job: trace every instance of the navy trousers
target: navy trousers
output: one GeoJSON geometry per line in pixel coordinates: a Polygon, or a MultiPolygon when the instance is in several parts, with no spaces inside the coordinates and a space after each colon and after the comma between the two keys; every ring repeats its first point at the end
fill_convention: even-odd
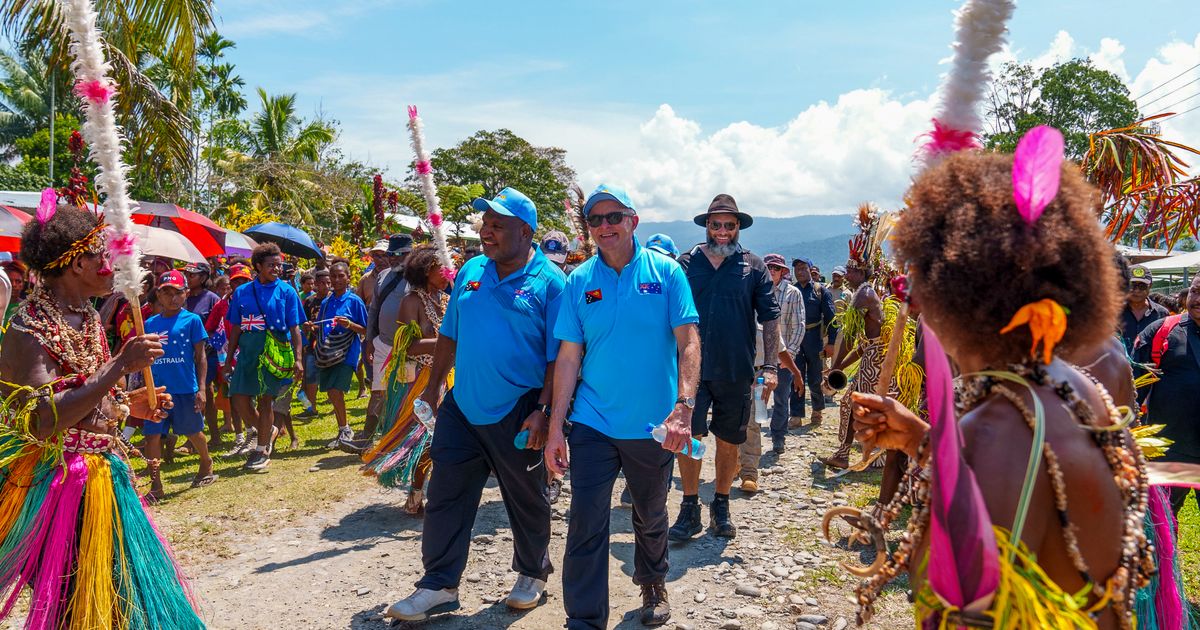
{"type": "MultiPolygon", "coordinates": [[[[806,386],[814,409],[819,412],[825,408],[825,401],[821,387],[823,379],[823,364],[820,354],[823,348],[819,343],[803,343],[800,351],[795,358],[797,365],[805,379],[806,386]]],[[[791,394],[791,416],[805,416],[805,401],[798,395],[793,390],[791,394]]]]}
{"type": "Polygon", "coordinates": [[[633,582],[639,585],[664,581],[668,570],[668,529],[667,496],[675,456],[653,439],[620,440],[611,438],[588,426],[574,422],[568,439],[571,467],[571,514],[563,563],[563,593],[568,630],[602,630],[606,628],[610,611],[608,582],[610,519],[613,486],[619,472],[623,470],[633,502],[633,522],[635,541],[633,582]]]}
{"type": "MultiPolygon", "coordinates": [[[[777,385],[772,395],[773,403],[771,411],[770,432],[772,438],[783,437],[787,435],[788,429],[788,422],[793,404],[793,398],[798,398],[792,389],[794,377],[790,371],[780,366],[777,372],[777,385]]],[[[801,411],[797,415],[803,415],[802,406],[801,411]]]]}
{"type": "Polygon", "coordinates": [[[542,450],[519,450],[512,444],[520,426],[536,406],[540,390],[531,390],[522,396],[507,415],[497,423],[486,425],[470,425],[454,400],[453,389],[446,394],[438,412],[430,453],[433,464],[422,536],[422,559],[425,573],[415,586],[433,590],[458,587],[467,561],[473,527],[484,487],[491,471],[496,475],[513,536],[514,553],[512,569],[522,575],[545,580],[553,570],[548,554],[551,529],[551,509],[546,494],[546,475],[542,450]]]}

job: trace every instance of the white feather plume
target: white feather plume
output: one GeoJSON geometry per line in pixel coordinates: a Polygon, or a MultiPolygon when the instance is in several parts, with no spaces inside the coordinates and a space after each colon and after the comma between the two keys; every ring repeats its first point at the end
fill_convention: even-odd
{"type": "MultiPolygon", "coordinates": [[[[113,256],[114,288],[129,295],[137,295],[140,285],[140,247],[133,236],[132,206],[127,186],[127,168],[122,160],[122,137],[116,122],[113,97],[102,99],[81,98],[85,115],[81,132],[88,146],[90,157],[97,166],[95,185],[97,192],[104,196],[105,219],[118,235],[133,238],[132,252],[113,256]]],[[[70,35],[70,51],[74,59],[72,65],[77,85],[95,82],[103,86],[114,87],[110,77],[111,68],[104,57],[97,17],[92,0],[64,0],[62,4],[64,20],[70,35]]]]}
{"type": "Polygon", "coordinates": [[[432,237],[445,275],[452,280],[455,269],[453,261],[450,256],[444,230],[444,221],[437,194],[437,188],[432,173],[431,162],[424,145],[423,124],[415,106],[408,106],[409,119],[408,126],[410,131],[412,147],[416,156],[418,179],[422,193],[425,199],[427,211],[425,219],[430,223],[432,237]]]}

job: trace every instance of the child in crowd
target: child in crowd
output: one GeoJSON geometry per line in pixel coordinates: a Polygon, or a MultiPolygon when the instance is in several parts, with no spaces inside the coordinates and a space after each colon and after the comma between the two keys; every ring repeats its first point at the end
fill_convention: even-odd
{"type": "Polygon", "coordinates": [[[205,346],[208,336],[199,317],[184,308],[187,286],[186,280],[181,272],[175,270],[162,274],[157,291],[158,314],[151,317],[145,322],[146,333],[159,335],[165,353],[153,363],[152,372],[157,386],[163,386],[172,398],[173,405],[160,423],[146,420],[143,427],[146,443],[147,466],[152,482],[147,501],[156,502],[163,497],[163,489],[159,470],[163,436],[169,433],[186,436],[200,459],[198,472],[192,483],[192,488],[210,485],[216,478],[204,433],[205,391],[198,386],[205,380],[207,365],[205,346]]]}

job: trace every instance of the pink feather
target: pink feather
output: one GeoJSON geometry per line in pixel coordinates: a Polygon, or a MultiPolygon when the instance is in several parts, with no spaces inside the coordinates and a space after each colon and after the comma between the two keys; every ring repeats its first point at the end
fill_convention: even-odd
{"type": "Polygon", "coordinates": [[[938,156],[964,150],[980,148],[981,144],[976,133],[968,130],[961,130],[949,127],[936,118],[931,120],[934,129],[925,135],[928,139],[922,147],[923,152],[928,156],[938,156]]]}
{"type": "Polygon", "coordinates": [[[434,227],[438,227],[442,224],[443,220],[442,216],[439,214],[433,213],[435,214],[430,214],[428,218],[430,222],[434,227]]]}
{"type": "Polygon", "coordinates": [[[931,425],[931,519],[927,579],[933,591],[941,598],[957,608],[975,610],[989,601],[999,584],[999,556],[990,517],[972,471],[962,456],[962,437],[955,414],[952,374],[942,346],[932,330],[923,324],[929,414],[931,425]]]}
{"type": "Polygon", "coordinates": [[[74,94],[81,99],[86,99],[97,105],[102,105],[110,99],[115,90],[109,85],[99,80],[94,80],[90,81],[80,81],[74,87],[74,94]]]}
{"type": "Polygon", "coordinates": [[[1043,125],[1030,130],[1020,140],[1014,154],[1012,169],[1013,196],[1020,216],[1029,226],[1033,226],[1038,220],[1046,207],[1055,197],[1059,187],[1062,163],[1064,159],[1064,138],[1057,129],[1043,125]]]}
{"type": "Polygon", "coordinates": [[[136,238],[133,233],[121,234],[113,233],[109,240],[109,247],[110,253],[114,256],[128,256],[133,254],[136,238]]]}
{"type": "Polygon", "coordinates": [[[425,175],[431,173],[432,169],[431,162],[426,160],[423,160],[416,162],[416,169],[419,175],[425,175]]]}
{"type": "Polygon", "coordinates": [[[410,104],[407,109],[410,120],[416,119],[418,116],[418,111],[416,106],[410,104]]]}
{"type": "Polygon", "coordinates": [[[1156,593],[1156,609],[1159,628],[1185,628],[1183,621],[1185,608],[1180,596],[1179,586],[1176,580],[1175,551],[1175,535],[1176,523],[1169,508],[1168,489],[1159,487],[1150,487],[1148,501],[1151,520],[1155,534],[1155,547],[1158,564],[1159,587],[1156,593]]]}
{"type": "Polygon", "coordinates": [[[44,225],[53,217],[57,210],[58,195],[56,189],[52,188],[46,188],[42,191],[40,201],[36,211],[35,217],[40,225],[44,225]]]}
{"type": "Polygon", "coordinates": [[[457,270],[452,267],[444,266],[441,269],[441,273],[444,278],[448,281],[452,282],[456,276],[457,270]]]}

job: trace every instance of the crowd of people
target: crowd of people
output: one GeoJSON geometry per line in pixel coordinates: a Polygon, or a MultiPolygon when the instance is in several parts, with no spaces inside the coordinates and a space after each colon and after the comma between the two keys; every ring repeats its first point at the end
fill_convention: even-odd
{"type": "MultiPolygon", "coordinates": [[[[472,204],[481,214],[480,255],[459,258],[458,269],[447,269],[435,246],[398,233],[364,251],[371,265],[356,281],[350,260],[332,258],[304,271],[270,242],[257,246],[250,257],[177,265],[166,259],[148,259],[139,312],[112,288],[95,217],[70,207],[27,229],[20,261],[4,262],[9,294],[0,378],[22,389],[26,402],[9,405],[0,450],[7,485],[24,480],[23,490],[0,497],[0,533],[17,539],[65,525],[12,516],[51,504],[91,515],[94,483],[121,506],[117,517],[126,528],[154,530],[130,493],[128,454],[141,452],[149,479],[146,502],[162,499],[161,462],[188,447],[199,457],[192,487],[216,483],[211,452],[244,457],[247,471],[265,472],[284,433],[297,445],[293,421],[315,418],[318,395],[331,406],[338,428],[328,445],[361,456],[363,472],[387,487],[406,489],[405,511],[424,518],[420,577],[412,594],[388,608],[386,615],[411,622],[456,609],[481,492],[491,475],[498,481],[513,533],[514,585],[505,602],[516,610],[540,605],[555,563],[550,556],[551,506],[565,477],[571,485],[570,518],[561,569],[568,629],[608,627],[609,510],[618,476],[634,512],[634,582],[642,592],[641,622],[652,627],[670,620],[668,540],[685,543],[707,529],[716,538],[738,536],[730,489],[755,492],[764,439],[781,454],[791,429],[821,422],[827,405],[840,404],[839,449],[821,460],[831,472],[848,469],[855,440],[887,449],[888,480],[868,521],[886,529],[903,501],[916,502],[908,533],[918,541],[930,515],[917,489],[928,482],[930,412],[925,398],[906,403],[897,376],[884,367],[891,337],[906,331],[891,305],[904,301],[923,325],[912,360],[924,366],[925,335],[937,334],[960,375],[964,455],[976,475],[998,539],[1021,551],[1017,563],[1040,566],[1043,609],[1103,627],[1130,627],[1131,605],[1155,568],[1142,527],[1151,494],[1138,474],[1141,457],[1116,408],[1122,405],[1166,426],[1169,461],[1200,463],[1193,394],[1200,385],[1200,281],[1175,299],[1151,293],[1151,271],[1115,258],[1086,206],[1087,185],[1064,170],[1062,190],[1033,230],[1022,228],[996,187],[949,185],[946,180],[988,182],[1007,174],[1011,157],[963,154],[919,178],[894,238],[913,291],[897,289],[870,249],[855,245],[828,284],[808,257],[750,253],[739,238],[755,221],[729,194],[719,194],[695,219],[701,243],[682,251],[663,233],[641,240],[636,202],[620,187],[601,184],[580,206],[586,239],[552,231],[535,240],[539,224],[535,204],[512,187],[472,204]],[[1012,334],[1008,319],[1040,298],[1060,306],[1071,322],[1052,335],[1031,315],[1029,332],[1012,334]],[[694,445],[710,436],[715,470],[712,502],[700,503],[701,463],[694,445]],[[1027,450],[1037,426],[1044,428],[1045,465],[1031,477],[1012,453],[1027,450]],[[345,404],[357,390],[371,394],[363,427],[352,428],[345,404]],[[667,498],[677,468],[683,496],[672,523],[667,498]],[[1070,497],[1089,501],[1089,528],[1079,530],[1070,497]],[[1010,370],[1028,389],[983,376],[988,369],[1010,370]],[[59,488],[79,474],[88,488],[82,500],[59,488]],[[43,452],[69,453],[67,472],[57,473],[43,452]],[[150,406],[142,374],[149,368],[160,404],[150,406]],[[836,372],[850,372],[845,394],[831,385],[836,372]],[[1145,374],[1158,381],[1139,392],[1133,380],[1145,374]],[[750,420],[757,406],[770,418],[762,427],[750,420]]],[[[39,615],[92,614],[39,580],[33,546],[0,549],[5,587],[32,585],[39,615]]],[[[157,595],[107,605],[131,614],[180,613],[179,627],[199,626],[181,571],[157,573],[157,595]]],[[[132,568],[169,556],[165,543],[101,550],[67,537],[77,556],[50,569],[86,565],[88,553],[120,553],[132,568]]],[[[902,557],[879,552],[889,578],[924,551],[906,542],[902,557]]],[[[866,615],[885,580],[874,576],[859,589],[866,615]]],[[[918,599],[922,614],[942,614],[930,599],[918,599]]],[[[1178,511],[1187,492],[1173,489],[1169,506],[1178,511]]]]}

